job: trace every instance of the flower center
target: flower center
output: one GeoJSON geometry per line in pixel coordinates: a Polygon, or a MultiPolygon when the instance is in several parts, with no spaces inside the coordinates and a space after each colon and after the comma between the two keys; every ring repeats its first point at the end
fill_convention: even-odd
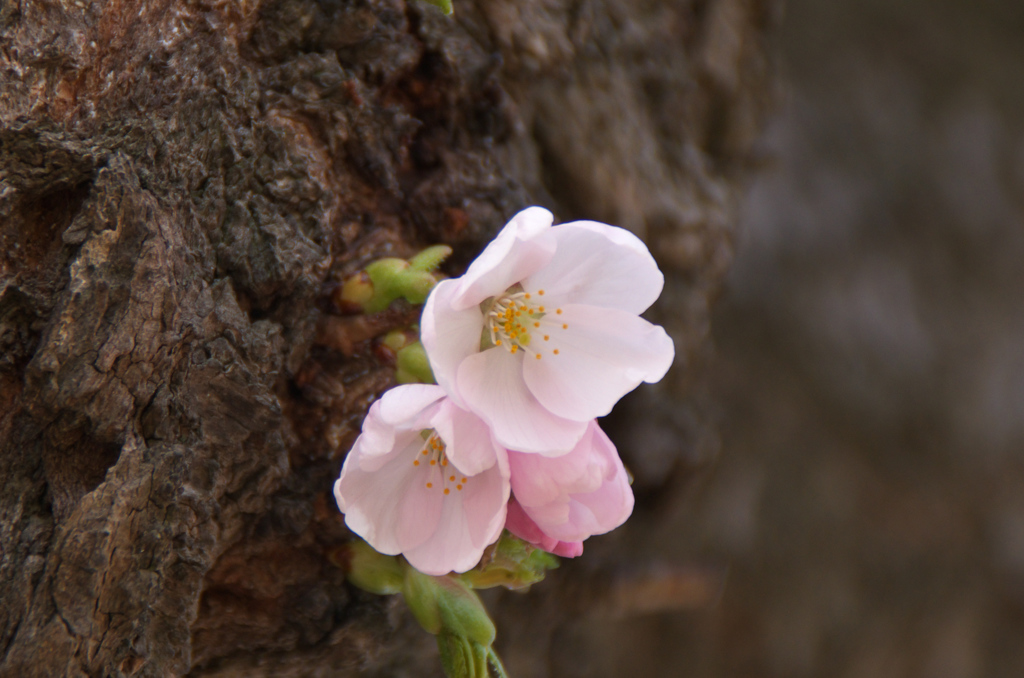
{"type": "Polygon", "coordinates": [[[436,489],[445,495],[449,495],[451,491],[449,484],[454,485],[456,491],[461,491],[469,480],[461,474],[457,475],[449,470],[449,463],[445,454],[446,446],[435,430],[423,430],[420,434],[425,441],[423,446],[413,461],[413,465],[417,467],[422,465],[426,466],[427,479],[424,486],[428,489],[436,489]]]}
{"type": "MultiPolygon", "coordinates": [[[[531,353],[538,359],[542,359],[542,344],[533,340],[540,338],[544,341],[550,341],[551,337],[556,331],[568,329],[568,325],[559,318],[563,312],[561,308],[551,310],[543,304],[544,289],[538,290],[534,293],[524,291],[520,285],[509,288],[503,296],[494,298],[485,312],[485,342],[489,339],[488,348],[492,346],[502,347],[514,355],[520,351],[531,353]]],[[[550,351],[554,356],[559,353],[558,349],[550,351]]]]}

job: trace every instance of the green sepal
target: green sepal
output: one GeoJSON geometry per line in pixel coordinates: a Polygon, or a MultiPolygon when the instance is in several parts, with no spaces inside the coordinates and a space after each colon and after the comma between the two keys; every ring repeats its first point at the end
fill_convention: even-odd
{"type": "Polygon", "coordinates": [[[453,12],[453,8],[451,0],[423,0],[426,2],[439,8],[445,14],[450,16],[453,12]]]}
{"type": "MultiPolygon", "coordinates": [[[[381,344],[389,349],[396,354],[411,342],[408,330],[393,330],[384,335],[381,340],[381,344]]],[[[418,330],[415,335],[418,336],[418,330]]]]}
{"type": "Polygon", "coordinates": [[[397,363],[396,368],[396,378],[399,384],[417,383],[434,384],[436,381],[424,348],[421,342],[417,341],[399,349],[396,354],[397,363]]]}
{"type": "Polygon", "coordinates": [[[380,595],[390,595],[402,592],[404,583],[406,566],[402,560],[396,557],[380,554],[364,541],[356,539],[339,549],[335,558],[344,570],[350,583],[363,590],[380,595]]]}
{"type": "Polygon", "coordinates": [[[437,282],[433,272],[451,253],[452,249],[446,245],[437,245],[425,249],[408,261],[392,257],[381,259],[368,264],[365,269],[344,281],[340,293],[340,303],[347,308],[362,308],[364,312],[373,313],[385,310],[393,301],[402,298],[415,305],[423,304],[437,282]]]}
{"type": "Polygon", "coordinates": [[[441,630],[442,626],[441,616],[437,601],[435,578],[421,573],[410,566],[406,566],[402,591],[406,604],[423,629],[436,636],[441,630]]]}
{"type": "Polygon", "coordinates": [[[438,601],[443,627],[451,632],[471,639],[488,647],[495,641],[496,629],[478,596],[470,587],[460,580],[450,577],[438,578],[440,583],[438,601]]]}
{"type": "Polygon", "coordinates": [[[346,279],[341,288],[340,295],[340,300],[344,307],[349,308],[361,308],[373,299],[374,295],[374,284],[364,270],[359,273],[346,279]]]}
{"type": "Polygon", "coordinates": [[[488,649],[488,659],[495,675],[499,678],[509,678],[504,666],[495,650],[492,647],[488,649]]]}
{"type": "Polygon", "coordinates": [[[437,639],[442,666],[448,678],[491,678],[487,667],[490,648],[468,638],[450,633],[443,629],[437,639]]]}
{"type": "Polygon", "coordinates": [[[558,559],[553,555],[534,547],[505,530],[489,554],[476,568],[459,576],[462,580],[474,589],[483,589],[501,586],[514,590],[526,588],[544,579],[548,570],[558,568],[558,559]]]}
{"type": "Polygon", "coordinates": [[[413,304],[422,304],[437,282],[431,273],[411,269],[406,261],[394,258],[389,258],[376,261],[367,266],[366,273],[373,285],[373,296],[363,304],[363,309],[369,313],[383,311],[394,301],[401,297],[413,304]]]}
{"type": "Polygon", "coordinates": [[[382,595],[401,593],[408,607],[423,629],[436,636],[443,667],[447,678],[509,678],[492,645],[496,636],[496,629],[478,596],[459,575],[429,576],[416,570],[404,558],[380,554],[362,540],[355,540],[332,550],[331,560],[344,570],[349,581],[363,590],[382,595]]]}
{"type": "Polygon", "coordinates": [[[409,565],[405,572],[403,593],[407,604],[421,626],[429,632],[436,635],[443,629],[447,632],[468,638],[489,647],[496,635],[496,630],[479,598],[464,582],[449,576],[436,577],[422,574],[409,565]]]}
{"type": "Polygon", "coordinates": [[[425,249],[413,257],[409,260],[410,268],[419,271],[432,272],[437,269],[440,264],[452,254],[452,248],[447,245],[435,245],[425,249]]]}

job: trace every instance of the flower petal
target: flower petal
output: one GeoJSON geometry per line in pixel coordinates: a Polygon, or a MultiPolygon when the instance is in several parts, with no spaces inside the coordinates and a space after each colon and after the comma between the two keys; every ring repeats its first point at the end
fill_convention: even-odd
{"type": "Polygon", "coordinates": [[[505,522],[506,506],[510,492],[508,478],[502,476],[497,463],[490,470],[468,479],[462,490],[453,490],[446,496],[435,490],[435,495],[444,497],[443,506],[437,526],[430,538],[417,547],[404,552],[405,558],[418,570],[426,574],[442,575],[452,571],[465,572],[478,563],[486,547],[498,538],[505,522]]]}
{"type": "Polygon", "coordinates": [[[508,452],[513,491],[521,504],[528,507],[535,507],[559,501],[567,502],[570,494],[596,491],[604,480],[606,465],[603,458],[596,457],[589,452],[592,442],[593,434],[589,425],[587,431],[577,445],[569,453],[552,459],[535,453],[508,452]]]}
{"type": "Polygon", "coordinates": [[[626,311],[579,305],[568,305],[561,308],[562,314],[555,316],[549,313],[545,318],[550,340],[533,342],[529,348],[540,351],[541,359],[526,359],[523,366],[523,377],[530,391],[544,408],[557,416],[573,420],[587,420],[606,415],[620,398],[643,382],[655,382],[662,378],[672,363],[674,356],[673,342],[662,328],[626,311]]]}
{"type": "Polygon", "coordinates": [[[462,500],[467,513],[470,532],[479,543],[490,544],[499,537],[504,521],[504,509],[511,492],[511,488],[505,451],[501,450],[498,455],[498,462],[495,466],[480,474],[470,477],[461,494],[462,500]]]}
{"type": "MultiPolygon", "coordinates": [[[[362,431],[349,453],[347,457],[358,459],[361,467],[370,464],[374,467],[363,470],[372,471],[386,463],[386,456],[394,452],[396,447],[396,430],[394,426],[386,424],[380,416],[381,401],[377,400],[371,406],[363,422],[362,431]]],[[[407,443],[403,441],[402,448],[407,443]]]]}
{"type": "Polygon", "coordinates": [[[430,405],[444,397],[445,393],[443,389],[433,384],[408,384],[397,386],[387,391],[375,405],[379,404],[378,412],[381,421],[392,426],[414,425],[411,423],[430,405]]]}
{"type": "Polygon", "coordinates": [[[392,429],[393,433],[389,448],[374,448],[370,446],[378,441],[368,435],[364,426],[364,431],[357,440],[348,456],[358,459],[358,466],[362,471],[375,472],[390,462],[392,451],[415,448],[414,452],[406,452],[412,454],[423,446],[423,440],[417,432],[392,429]]]}
{"type": "Polygon", "coordinates": [[[577,557],[583,553],[583,541],[562,542],[547,536],[525,512],[516,499],[512,498],[508,505],[505,529],[508,529],[511,533],[541,549],[563,557],[577,557]]]}
{"type": "Polygon", "coordinates": [[[502,449],[497,447],[486,423],[476,415],[458,407],[448,399],[441,406],[432,421],[432,425],[446,445],[446,457],[465,475],[476,475],[490,468],[496,464],[499,452],[504,453],[502,449]]]}
{"type": "Polygon", "coordinates": [[[506,448],[557,456],[571,450],[583,435],[587,425],[585,421],[571,421],[555,415],[540,404],[527,388],[523,380],[522,355],[514,355],[500,348],[493,348],[467,357],[459,367],[457,385],[469,408],[483,419],[491,428],[497,442],[506,448]]]}
{"type": "Polygon", "coordinates": [[[427,427],[429,418],[436,409],[433,404],[444,396],[444,390],[435,385],[416,384],[399,386],[388,391],[372,405],[363,423],[362,431],[353,449],[358,446],[359,467],[366,471],[375,471],[387,461],[381,457],[396,449],[405,447],[416,437],[420,429],[427,427]]]}
{"type": "Polygon", "coordinates": [[[478,305],[487,298],[500,294],[547,264],[555,251],[556,243],[549,231],[554,218],[548,210],[538,207],[531,207],[516,214],[467,269],[466,273],[457,280],[459,288],[452,300],[455,310],[464,310],[478,305]]]}
{"type": "MultiPolygon", "coordinates": [[[[512,478],[513,490],[524,511],[545,535],[559,541],[571,542],[585,539],[590,536],[607,532],[622,524],[632,512],[634,500],[624,467],[612,443],[596,423],[592,421],[587,432],[580,444],[566,456],[586,459],[589,466],[602,468],[602,482],[591,492],[572,492],[563,499],[555,500],[548,504],[531,506],[523,503],[522,496],[531,496],[531,485],[538,483],[536,477],[517,474],[516,464],[512,462],[513,474],[512,478]]],[[[565,469],[578,464],[578,459],[541,459],[533,473],[543,474],[549,470],[556,474],[560,466],[565,469]]]]}
{"type": "MultiPolygon", "coordinates": [[[[413,473],[401,494],[393,494],[390,499],[399,505],[397,533],[402,553],[406,553],[436,538],[437,531],[443,528],[445,498],[440,489],[441,471],[421,465],[413,473]]],[[[404,466],[412,467],[412,456],[403,457],[404,466]]]]}
{"type": "Polygon", "coordinates": [[[549,533],[553,537],[563,541],[571,541],[608,532],[623,524],[631,515],[634,505],[634,497],[628,483],[628,478],[624,469],[611,480],[605,483],[595,492],[585,495],[574,495],[570,503],[570,513],[569,520],[561,526],[552,528],[549,533]]]}
{"type": "Polygon", "coordinates": [[[411,464],[418,447],[397,448],[389,457],[386,464],[377,470],[368,473],[360,467],[360,448],[356,444],[346,459],[341,475],[335,485],[335,496],[340,509],[345,513],[345,521],[349,528],[364,539],[379,552],[393,556],[408,548],[410,543],[417,545],[434,532],[441,513],[441,500],[437,495],[425,496],[416,490],[423,473],[411,464]]]}
{"type": "Polygon", "coordinates": [[[553,227],[550,232],[557,242],[555,253],[546,265],[522,281],[524,288],[531,293],[543,288],[546,297],[552,305],[571,304],[584,304],[639,314],[651,306],[661,293],[664,283],[664,278],[650,252],[641,240],[627,230],[596,222],[578,221],[553,227]]]}
{"type": "Polygon", "coordinates": [[[463,310],[453,309],[453,300],[457,295],[461,283],[457,280],[447,280],[439,283],[427,298],[421,317],[421,339],[436,380],[441,388],[460,405],[464,406],[454,387],[458,367],[465,358],[479,351],[484,322],[483,314],[477,305],[463,310]]]}

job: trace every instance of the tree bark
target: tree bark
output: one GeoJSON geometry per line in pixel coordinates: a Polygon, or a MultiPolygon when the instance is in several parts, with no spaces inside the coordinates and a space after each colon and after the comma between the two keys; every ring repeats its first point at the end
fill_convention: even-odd
{"type": "Polygon", "coordinates": [[[773,0],[457,0],[453,19],[426,5],[389,0],[116,1],[95,3],[0,1],[0,401],[0,676],[261,676],[438,675],[432,642],[391,601],[349,589],[329,553],[349,537],[329,491],[370,402],[393,384],[393,369],[373,338],[415,320],[415,309],[401,306],[371,317],[345,316],[331,299],[341,280],[377,257],[409,255],[430,243],[448,243],[457,251],[445,270],[455,276],[515,211],[529,204],[546,204],[562,220],[590,218],[624,226],[645,237],[668,275],[667,293],[651,314],[677,341],[678,366],[664,383],[629,398],[609,423],[636,480],[637,517],[526,597],[491,596],[507,652],[523,676],[556,673],[559,659],[550,641],[562,620],[600,607],[628,615],[636,596],[616,597],[618,571],[654,545],[660,507],[713,452],[715,437],[703,404],[699,364],[707,351],[708,305],[729,263],[736,193],[771,96],[771,61],[765,44],[779,9],[773,0]]]}

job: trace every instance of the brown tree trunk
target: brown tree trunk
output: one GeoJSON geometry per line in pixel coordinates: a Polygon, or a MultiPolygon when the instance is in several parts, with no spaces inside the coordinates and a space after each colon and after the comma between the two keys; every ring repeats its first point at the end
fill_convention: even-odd
{"type": "Polygon", "coordinates": [[[432,642],[391,601],[349,589],[328,554],[348,536],[329,491],[369,403],[392,384],[392,369],[371,338],[416,316],[410,308],[335,320],[330,291],[369,260],[443,241],[457,250],[446,270],[456,275],[513,212],[530,203],[550,206],[560,220],[592,218],[628,227],[646,238],[669,276],[666,294],[653,314],[675,336],[680,360],[668,380],[627,400],[611,428],[637,478],[638,514],[620,533],[588,543],[588,553],[524,597],[492,595],[503,651],[522,676],[553,674],[564,659],[550,645],[560,622],[597,607],[622,613],[643,605],[613,573],[654,552],[661,505],[713,448],[714,433],[703,413],[698,365],[707,345],[707,304],[730,260],[734,196],[768,100],[770,70],[764,40],[778,10],[772,0],[457,0],[453,19],[427,5],[391,0],[117,1],[94,3],[0,1],[0,595],[0,676],[245,676],[438,675],[432,642]]]}

